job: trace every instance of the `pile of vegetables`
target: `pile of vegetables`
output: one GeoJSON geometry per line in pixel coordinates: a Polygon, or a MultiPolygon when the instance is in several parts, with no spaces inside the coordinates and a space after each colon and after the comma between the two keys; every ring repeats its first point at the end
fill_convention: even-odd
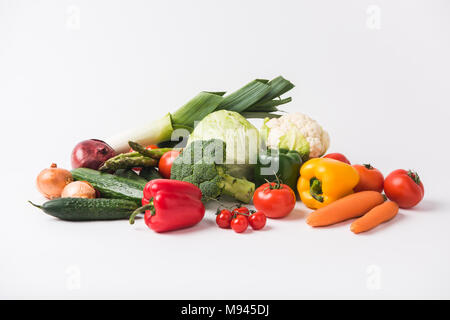
{"type": "Polygon", "coordinates": [[[381,172],[369,164],[353,164],[341,153],[325,154],[330,146],[330,136],[317,121],[302,113],[278,114],[278,107],[293,99],[280,97],[295,86],[281,76],[271,80],[256,79],[233,93],[203,91],[177,110],[141,128],[134,128],[104,141],[96,139],[84,140],[76,145],[71,156],[72,172],[53,165],[40,173],[36,181],[38,190],[49,200],[41,205],[30,203],[53,217],[69,221],[86,221],[127,219],[131,225],[139,215],[144,214],[143,219],[147,226],[156,232],[166,232],[194,226],[202,220],[205,214],[204,202],[215,201],[219,204],[216,215],[216,224],[223,229],[232,229],[237,233],[242,233],[249,229],[260,230],[264,228],[268,219],[279,219],[288,216],[294,209],[298,199],[314,211],[307,217],[306,222],[313,227],[327,226],[355,218],[349,229],[356,234],[370,230],[396,216],[400,208],[410,208],[418,204],[424,196],[424,187],[417,173],[412,171],[396,170],[384,178],[381,172]],[[247,118],[264,118],[264,123],[259,130],[247,118]],[[172,136],[176,129],[183,129],[184,137],[172,136]],[[221,199],[240,202],[230,208],[221,199]],[[243,204],[253,203],[255,210],[243,204]]]}

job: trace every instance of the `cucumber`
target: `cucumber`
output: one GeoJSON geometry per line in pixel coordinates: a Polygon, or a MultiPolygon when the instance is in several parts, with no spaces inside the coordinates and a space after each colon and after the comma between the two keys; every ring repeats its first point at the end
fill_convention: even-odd
{"type": "MultiPolygon", "coordinates": [[[[148,181],[144,176],[141,176],[137,174],[137,173],[130,169],[118,169],[114,174],[114,175],[126,178],[137,182],[145,185],[148,181]]],[[[154,169],[152,166],[151,169],[154,169]]]]}
{"type": "Polygon", "coordinates": [[[73,170],[72,171],[72,177],[76,180],[89,182],[94,188],[100,192],[102,198],[121,199],[133,201],[138,204],[140,204],[143,197],[143,190],[146,183],[145,181],[136,181],[136,180],[101,172],[96,170],[85,168],[78,168],[73,170]]]}
{"type": "Polygon", "coordinates": [[[108,220],[129,219],[130,216],[139,206],[133,201],[118,199],[103,199],[99,198],[95,199],[77,198],[59,198],[45,202],[42,206],[40,206],[30,202],[32,205],[41,209],[47,214],[67,221],[85,221],[108,220]]]}

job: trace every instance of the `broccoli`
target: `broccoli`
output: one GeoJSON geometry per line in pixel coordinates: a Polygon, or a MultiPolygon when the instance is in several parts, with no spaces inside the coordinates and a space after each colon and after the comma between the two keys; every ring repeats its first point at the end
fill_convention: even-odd
{"type": "Polygon", "coordinates": [[[198,140],[191,143],[186,147],[177,159],[173,162],[171,170],[171,179],[186,181],[194,184],[201,189],[203,196],[203,201],[214,199],[222,195],[227,195],[245,203],[249,203],[255,190],[255,184],[247,180],[234,177],[226,173],[225,160],[225,142],[217,139],[213,139],[205,141],[198,140]]]}

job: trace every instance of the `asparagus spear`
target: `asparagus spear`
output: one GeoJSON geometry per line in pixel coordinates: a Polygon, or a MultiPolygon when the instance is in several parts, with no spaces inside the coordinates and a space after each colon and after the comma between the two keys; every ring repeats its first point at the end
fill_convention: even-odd
{"type": "Polygon", "coordinates": [[[145,157],[149,157],[155,159],[160,159],[164,153],[165,153],[174,149],[170,148],[167,148],[149,149],[144,148],[143,146],[135,142],[131,141],[128,141],[129,145],[132,149],[140,154],[145,157]]]}
{"type": "Polygon", "coordinates": [[[115,171],[119,169],[127,169],[137,167],[153,167],[159,164],[157,160],[149,157],[145,157],[140,155],[141,156],[122,157],[116,158],[116,157],[108,159],[99,169],[101,171],[107,171],[111,172],[115,171]]]}

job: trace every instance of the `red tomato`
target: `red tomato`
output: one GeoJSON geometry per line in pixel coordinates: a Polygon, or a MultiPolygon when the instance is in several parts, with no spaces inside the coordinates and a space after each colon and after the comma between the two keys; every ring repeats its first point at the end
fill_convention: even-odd
{"type": "Polygon", "coordinates": [[[171,174],[171,168],[172,164],[177,157],[178,157],[180,153],[181,152],[172,150],[165,153],[164,154],[159,161],[159,172],[164,178],[169,179],[171,174]]]}
{"type": "Polygon", "coordinates": [[[259,211],[253,213],[248,219],[250,226],[255,230],[259,230],[263,228],[265,226],[266,222],[266,218],[265,214],[259,211]]]}
{"type": "Polygon", "coordinates": [[[354,189],[355,192],[366,191],[376,191],[381,193],[383,190],[384,178],[381,172],[369,164],[362,165],[353,165],[359,175],[360,179],[358,185],[354,189]]]}
{"type": "Polygon", "coordinates": [[[418,204],[422,200],[424,196],[424,187],[417,173],[410,170],[408,171],[401,169],[394,171],[387,176],[384,183],[384,190],[387,197],[391,200],[395,202],[402,208],[411,208],[418,204]]]}
{"type": "Polygon", "coordinates": [[[339,153],[331,153],[324,156],[323,157],[323,158],[327,158],[334,159],[348,164],[352,164],[350,162],[343,154],[339,153]]]}
{"type": "Polygon", "coordinates": [[[273,182],[269,183],[271,184],[267,183],[262,185],[256,189],[253,198],[253,202],[255,206],[258,211],[262,211],[267,217],[272,218],[281,218],[286,216],[294,209],[296,201],[296,197],[294,191],[288,186],[284,184],[280,184],[273,182]]]}
{"type": "Polygon", "coordinates": [[[224,229],[230,228],[232,217],[233,219],[233,216],[231,212],[228,210],[224,209],[220,211],[220,212],[216,217],[216,221],[217,225],[221,228],[226,228],[224,229]]]}
{"type": "Polygon", "coordinates": [[[241,233],[245,231],[248,227],[248,218],[242,215],[237,215],[231,222],[231,228],[237,233],[241,233]]]}

